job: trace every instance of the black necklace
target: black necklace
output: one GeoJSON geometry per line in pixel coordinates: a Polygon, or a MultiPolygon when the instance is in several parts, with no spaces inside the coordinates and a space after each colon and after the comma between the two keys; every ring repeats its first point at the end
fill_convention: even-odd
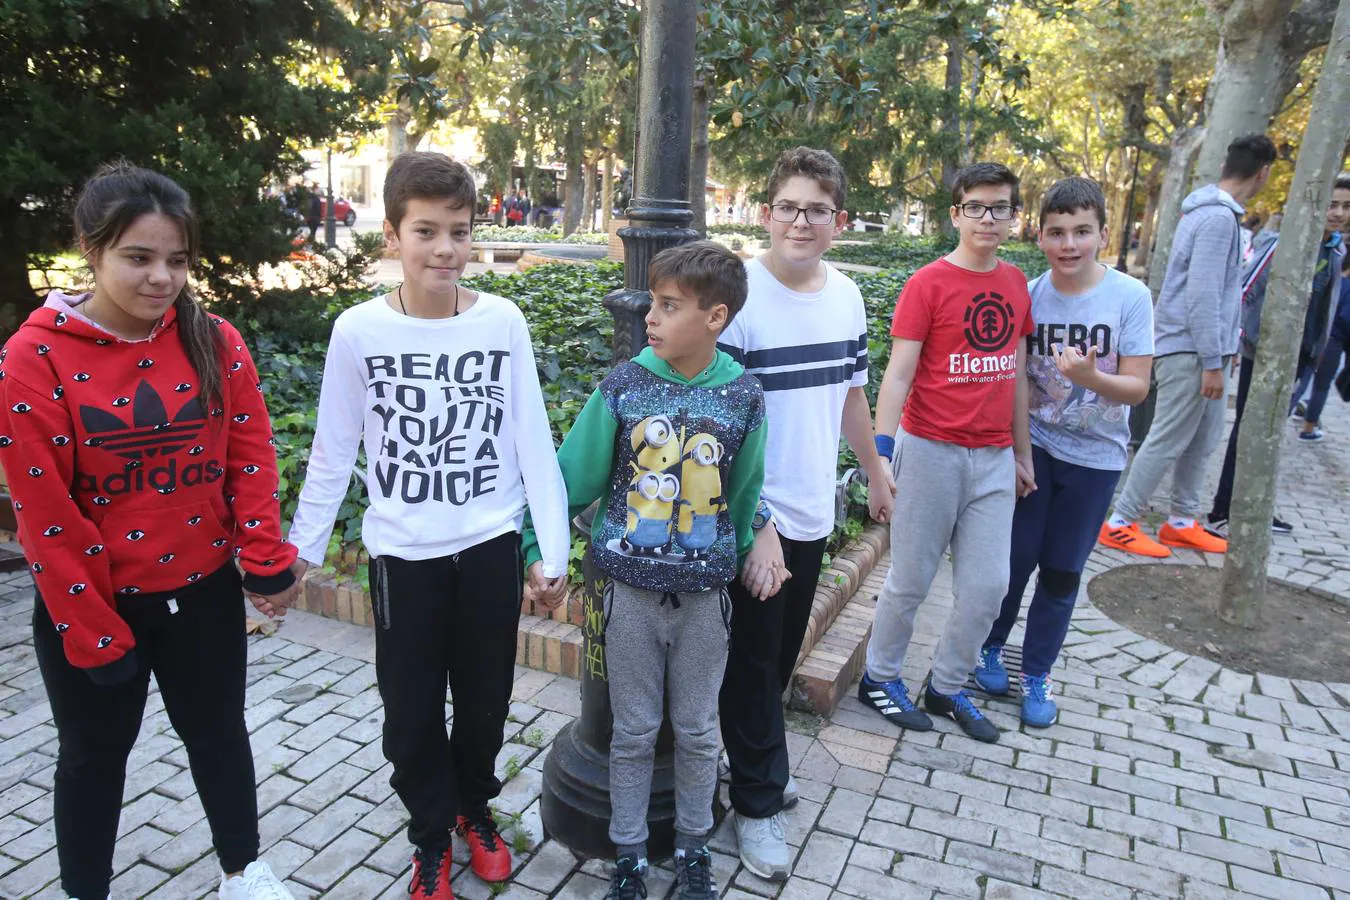
{"type": "MultiPolygon", "coordinates": [[[[452,318],[457,316],[459,312],[459,298],[460,290],[457,282],[455,286],[454,310],[452,314],[452,318]]],[[[401,293],[402,285],[401,283],[397,290],[396,294],[403,315],[411,317],[407,312],[401,293]]]]}

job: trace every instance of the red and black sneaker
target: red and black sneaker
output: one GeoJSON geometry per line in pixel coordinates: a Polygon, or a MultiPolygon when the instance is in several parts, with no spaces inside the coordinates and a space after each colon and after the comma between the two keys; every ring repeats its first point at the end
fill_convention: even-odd
{"type": "Polygon", "coordinates": [[[442,846],[432,846],[416,849],[413,856],[413,871],[412,880],[408,890],[411,900],[455,900],[450,884],[452,861],[451,847],[448,842],[442,846]]]}
{"type": "Polygon", "coordinates": [[[456,831],[467,843],[471,852],[471,869],[483,882],[503,882],[511,876],[512,864],[509,849],[498,830],[490,811],[485,805],[477,814],[458,817],[456,831]]]}

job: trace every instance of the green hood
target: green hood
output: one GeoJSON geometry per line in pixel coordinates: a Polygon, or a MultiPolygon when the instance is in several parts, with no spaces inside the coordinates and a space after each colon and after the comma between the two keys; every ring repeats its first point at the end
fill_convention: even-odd
{"type": "Polygon", "coordinates": [[[664,380],[677,384],[701,387],[718,387],[729,383],[740,377],[744,371],[743,366],[722,350],[716,350],[713,360],[706,369],[693,379],[687,379],[665,361],[656,356],[651,347],[646,347],[632,361],[664,380]]]}

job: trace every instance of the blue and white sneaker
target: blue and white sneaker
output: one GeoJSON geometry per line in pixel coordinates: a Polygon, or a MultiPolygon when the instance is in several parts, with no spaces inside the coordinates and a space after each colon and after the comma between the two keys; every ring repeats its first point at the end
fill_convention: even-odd
{"type": "Polygon", "coordinates": [[[1052,683],[1048,676],[1031,676],[1024,673],[1019,676],[1023,698],[1021,709],[1021,721],[1028,726],[1038,728],[1048,728],[1057,721],[1057,706],[1053,699],[1052,683]]]}
{"type": "Polygon", "coordinates": [[[997,726],[984,717],[972,701],[968,692],[963,689],[952,695],[942,694],[934,689],[929,681],[925,686],[923,699],[925,708],[930,712],[951,718],[970,738],[986,743],[996,743],[1001,733],[997,726]]]}
{"type": "Polygon", "coordinates": [[[995,695],[1004,695],[1010,690],[1009,675],[1003,660],[1003,645],[993,645],[982,648],[979,662],[974,672],[975,681],[984,692],[995,695]]]}
{"type": "Polygon", "coordinates": [[[1300,431],[1297,436],[1299,441],[1307,443],[1318,442],[1324,439],[1325,435],[1321,428],[1315,426],[1310,430],[1300,431]]]}
{"type": "Polygon", "coordinates": [[[860,701],[902,728],[918,731],[930,731],[933,727],[933,722],[927,714],[917,708],[910,698],[907,690],[902,680],[898,678],[892,681],[881,682],[873,681],[865,671],[859,684],[858,695],[860,701]]]}

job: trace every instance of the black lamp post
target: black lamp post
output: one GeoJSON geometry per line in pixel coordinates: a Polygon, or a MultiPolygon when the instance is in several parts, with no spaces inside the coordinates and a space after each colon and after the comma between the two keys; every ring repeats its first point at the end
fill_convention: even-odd
{"type": "MultiPolygon", "coordinates": [[[[647,277],[650,260],[663,249],[696,239],[688,200],[696,5],[688,0],[648,0],[642,6],[634,195],[628,210],[629,225],[618,231],[625,247],[625,286],[602,301],[615,317],[614,362],[630,359],[646,344],[644,318],[650,306],[647,277]]],[[[612,724],[602,630],[603,575],[595,568],[589,551],[586,558],[584,649],[581,716],[559,732],[545,761],[541,805],[542,823],[549,834],[575,852],[592,857],[611,857],[615,851],[608,835],[610,816],[608,763],[612,724]]],[[[659,735],[649,814],[649,855],[656,859],[672,854],[674,834],[674,774],[671,733],[667,722],[659,735]]]]}
{"type": "Polygon", "coordinates": [[[332,171],[332,150],[331,146],[327,149],[326,162],[327,175],[326,194],[326,209],[324,226],[325,230],[325,246],[330,249],[336,246],[336,230],[335,199],[333,190],[332,171]]]}

